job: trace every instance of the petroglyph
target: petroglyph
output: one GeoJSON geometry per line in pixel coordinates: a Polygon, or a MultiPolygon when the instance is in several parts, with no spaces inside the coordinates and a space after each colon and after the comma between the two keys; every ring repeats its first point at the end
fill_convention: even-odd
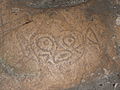
{"type": "Polygon", "coordinates": [[[69,59],[72,60],[72,59],[76,60],[80,58],[83,55],[85,48],[86,47],[82,46],[83,42],[83,37],[80,32],[74,31],[63,31],[61,32],[60,32],[58,37],[56,37],[51,34],[45,34],[47,33],[41,34],[43,33],[39,34],[33,36],[35,37],[32,37],[31,42],[31,47],[37,58],[39,59],[43,58],[48,60],[46,60],[44,61],[51,60],[52,64],[53,62],[56,63],[63,61],[67,61],[65,60],[69,61],[69,59]],[[58,50],[56,49],[61,48],[61,50],[58,50]]]}
{"type": "Polygon", "coordinates": [[[58,51],[55,56],[54,62],[57,63],[64,61],[65,61],[69,60],[72,56],[72,53],[71,52],[67,50],[62,50],[64,51],[58,51]]]}
{"type": "Polygon", "coordinates": [[[84,38],[85,37],[83,37],[81,32],[75,31],[62,31],[60,34],[60,39],[59,44],[60,44],[62,48],[67,49],[73,51],[74,51],[85,43],[83,42],[84,38]]]}
{"type": "Polygon", "coordinates": [[[87,32],[86,30],[86,37],[88,41],[89,44],[98,44],[99,42],[97,36],[94,29],[93,31],[91,28],[88,28],[87,32]]]}
{"type": "MultiPolygon", "coordinates": [[[[8,87],[15,86],[14,82],[17,82],[18,88],[20,84],[22,87],[12,90],[20,90],[24,89],[35,90],[57,90],[59,87],[63,89],[78,84],[82,80],[88,81],[86,80],[90,76],[95,75],[93,73],[101,68],[109,66],[110,69],[113,65],[113,64],[117,67],[115,63],[111,62],[109,56],[115,56],[113,49],[109,49],[113,46],[108,34],[110,33],[106,25],[102,21],[101,17],[107,11],[106,7],[110,6],[107,4],[103,5],[104,0],[96,0],[102,2],[95,5],[91,5],[97,1],[92,0],[86,4],[77,5],[87,1],[81,0],[23,0],[9,0],[12,3],[19,3],[14,5],[9,3],[9,5],[5,3],[1,7],[0,3],[0,32],[3,42],[2,46],[0,46],[0,49],[4,50],[0,52],[1,55],[0,57],[5,57],[0,62],[0,77],[3,78],[2,75],[7,78],[8,81],[2,82],[4,80],[0,78],[1,82],[5,85],[0,84],[2,86],[3,86],[2,90],[8,90],[4,85],[8,87]],[[87,19],[85,14],[92,16],[92,20],[87,19]],[[67,6],[73,6],[78,5],[79,6],[64,8],[67,6]],[[91,8],[88,12],[86,8],[91,8]],[[106,55],[109,51],[111,55],[106,55]],[[42,9],[44,8],[53,8],[51,9],[42,9]],[[111,42],[110,45],[106,41],[111,42]],[[100,7],[99,4],[103,4],[100,7]],[[40,9],[34,9],[38,7],[40,9]],[[11,83],[13,80],[13,86],[11,83]],[[105,9],[104,13],[102,11],[105,9]],[[21,6],[25,5],[25,7],[21,6]],[[101,16],[98,15],[100,13],[101,16]],[[11,84],[11,86],[8,85],[11,84]]],[[[4,2],[8,0],[3,0],[2,0],[4,2]]],[[[105,17],[104,20],[105,22],[105,17]]]]}

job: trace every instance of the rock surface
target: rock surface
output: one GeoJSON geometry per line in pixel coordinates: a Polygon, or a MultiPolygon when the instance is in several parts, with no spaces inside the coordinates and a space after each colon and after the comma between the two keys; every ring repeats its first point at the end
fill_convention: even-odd
{"type": "Polygon", "coordinates": [[[115,76],[119,74],[112,74],[120,71],[120,29],[119,25],[116,25],[116,18],[119,12],[119,4],[114,8],[117,2],[108,0],[95,0],[97,1],[92,0],[89,2],[81,4],[77,6],[71,7],[58,8],[42,9],[37,9],[24,6],[24,4],[18,3],[18,0],[13,2],[13,0],[2,0],[0,3],[0,90],[66,90],[70,87],[70,90],[89,90],[91,87],[91,90],[105,90],[105,88],[109,88],[112,90],[120,90],[118,88],[120,81],[120,76],[115,76]],[[105,85],[99,88],[96,88],[98,83],[104,83],[105,85]],[[107,77],[113,77],[112,80],[107,77]]]}

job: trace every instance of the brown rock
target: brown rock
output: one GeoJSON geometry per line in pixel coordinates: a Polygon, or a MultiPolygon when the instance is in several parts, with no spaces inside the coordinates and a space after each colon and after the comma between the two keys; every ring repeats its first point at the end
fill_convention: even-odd
{"type": "Polygon", "coordinates": [[[107,69],[110,73],[114,68],[117,70],[120,61],[113,61],[117,55],[114,41],[112,37],[115,33],[107,27],[105,23],[103,23],[99,15],[95,13],[91,16],[95,19],[88,19],[86,14],[86,10],[87,6],[92,5],[88,3],[85,7],[84,5],[68,8],[54,9],[43,10],[39,10],[9,6],[10,2],[8,5],[5,1],[0,5],[1,9],[1,19],[0,26],[1,24],[0,31],[1,38],[0,49],[0,66],[1,64],[0,71],[0,84],[1,90],[57,90],[60,88],[68,88],[80,83],[83,80],[89,80],[92,75],[97,71],[102,70],[101,74],[107,69]]]}

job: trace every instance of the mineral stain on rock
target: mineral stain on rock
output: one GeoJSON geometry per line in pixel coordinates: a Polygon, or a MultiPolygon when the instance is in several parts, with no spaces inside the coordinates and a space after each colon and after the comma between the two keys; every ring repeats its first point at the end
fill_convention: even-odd
{"type": "Polygon", "coordinates": [[[77,86],[72,88],[66,89],[64,90],[120,90],[120,76],[119,78],[120,73],[116,73],[108,75],[106,77],[98,78],[100,79],[95,79],[91,81],[89,81],[86,83],[80,84],[82,85],[77,85],[77,86]]]}
{"type": "Polygon", "coordinates": [[[33,8],[56,8],[63,7],[72,6],[79,5],[80,3],[84,3],[89,0],[17,0],[15,1],[21,2],[25,2],[25,5],[33,8]]]}

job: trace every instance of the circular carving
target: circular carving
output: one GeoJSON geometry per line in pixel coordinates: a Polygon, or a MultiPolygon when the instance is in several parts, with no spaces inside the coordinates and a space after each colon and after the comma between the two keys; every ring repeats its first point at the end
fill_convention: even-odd
{"type": "Polygon", "coordinates": [[[83,46],[83,37],[81,33],[77,31],[64,31],[62,32],[61,32],[60,36],[60,40],[59,45],[63,48],[69,50],[73,52],[74,51],[79,52],[81,52],[81,50],[80,48],[83,48],[84,44],[83,46]],[[79,50],[80,50],[80,51],[79,51],[79,50]]]}
{"type": "Polygon", "coordinates": [[[74,45],[75,41],[75,40],[74,36],[70,35],[69,36],[65,36],[63,39],[64,44],[68,47],[72,47],[74,45]]]}
{"type": "MultiPolygon", "coordinates": [[[[51,56],[52,54],[56,49],[56,42],[54,38],[51,34],[42,33],[40,34],[33,35],[35,36],[31,38],[31,46],[34,53],[41,63],[49,61],[49,58],[53,56],[51,56]]],[[[50,61],[53,61],[53,59],[50,59],[50,61]]]]}
{"type": "Polygon", "coordinates": [[[41,52],[50,52],[55,49],[56,43],[55,45],[55,40],[52,35],[46,34],[37,34],[37,36],[36,34],[34,38],[33,36],[32,43],[35,47],[33,47],[38,49],[36,50],[39,50],[41,52]]]}
{"type": "Polygon", "coordinates": [[[74,62],[80,58],[83,54],[85,49],[84,48],[83,41],[83,37],[81,33],[77,31],[64,31],[59,33],[59,36],[54,38],[55,37],[51,35],[53,34],[49,34],[43,33],[34,35],[31,39],[31,43],[32,49],[34,52],[34,53],[39,60],[39,61],[43,63],[44,62],[49,62],[55,64],[53,63],[57,63],[57,64],[61,62],[74,62]]]}
{"type": "Polygon", "coordinates": [[[48,52],[52,50],[54,45],[54,44],[51,38],[47,37],[41,37],[37,39],[36,44],[42,51],[48,51],[48,52]]]}

